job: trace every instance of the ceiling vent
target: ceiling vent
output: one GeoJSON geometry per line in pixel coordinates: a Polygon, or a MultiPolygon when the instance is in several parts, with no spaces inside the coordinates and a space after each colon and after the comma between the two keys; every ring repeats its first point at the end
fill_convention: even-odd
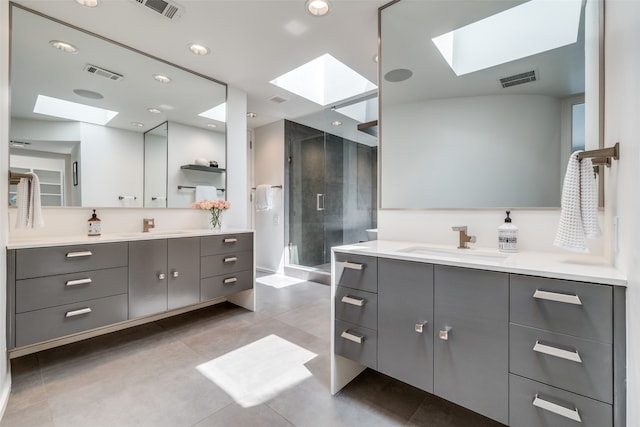
{"type": "Polygon", "coordinates": [[[168,19],[173,20],[177,19],[182,15],[184,11],[184,7],[172,1],[160,0],[132,0],[134,2],[144,6],[168,19]]]}
{"type": "Polygon", "coordinates": [[[119,81],[123,79],[123,75],[107,70],[106,69],[89,64],[87,64],[83,70],[87,72],[94,75],[106,78],[113,81],[119,81]]]}
{"type": "Polygon", "coordinates": [[[500,83],[503,88],[514,86],[531,82],[537,81],[537,77],[536,72],[534,70],[503,78],[500,79],[500,83]]]}
{"type": "Polygon", "coordinates": [[[271,101],[280,104],[285,102],[288,101],[287,99],[276,95],[268,99],[271,101]]]}

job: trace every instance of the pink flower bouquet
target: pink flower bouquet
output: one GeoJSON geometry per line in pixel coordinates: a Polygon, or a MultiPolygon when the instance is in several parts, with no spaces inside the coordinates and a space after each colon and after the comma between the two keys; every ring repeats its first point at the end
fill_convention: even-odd
{"type": "Polygon", "coordinates": [[[209,210],[211,214],[210,224],[212,229],[217,230],[221,229],[221,216],[223,211],[230,208],[231,205],[230,202],[222,199],[212,200],[204,200],[198,201],[192,204],[192,208],[207,210],[209,210]]]}

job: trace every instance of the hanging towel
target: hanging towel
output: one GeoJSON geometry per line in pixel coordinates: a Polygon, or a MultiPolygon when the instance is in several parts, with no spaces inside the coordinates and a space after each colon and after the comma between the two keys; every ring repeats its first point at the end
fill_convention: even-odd
{"type": "Polygon", "coordinates": [[[267,211],[273,209],[273,202],[272,185],[258,185],[256,189],[255,200],[256,211],[267,211]]]}
{"type": "Polygon", "coordinates": [[[195,187],[195,200],[196,202],[204,200],[217,200],[217,190],[215,186],[205,186],[199,185],[195,187]]]}
{"type": "Polygon", "coordinates": [[[44,226],[44,222],[41,208],[40,189],[39,181],[37,175],[32,173],[27,173],[31,178],[21,178],[17,186],[17,208],[16,229],[32,229],[44,226]]]}
{"type": "Polygon", "coordinates": [[[554,243],[554,245],[568,250],[579,252],[589,252],[586,243],[586,238],[597,238],[601,235],[597,217],[598,209],[597,203],[598,197],[597,181],[594,175],[591,159],[587,158],[580,161],[578,157],[579,151],[575,151],[570,157],[564,180],[561,202],[561,213],[559,225],[554,243]]]}

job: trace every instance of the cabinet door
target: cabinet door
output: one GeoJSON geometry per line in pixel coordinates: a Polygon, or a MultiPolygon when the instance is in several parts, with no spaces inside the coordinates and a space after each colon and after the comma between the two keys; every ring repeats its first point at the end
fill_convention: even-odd
{"type": "Polygon", "coordinates": [[[167,240],[130,241],[129,260],[129,315],[131,319],[167,310],[167,240]]]}
{"type": "Polygon", "coordinates": [[[434,393],[446,399],[505,424],[508,420],[508,309],[509,305],[508,290],[508,274],[502,273],[446,266],[435,266],[434,309],[435,322],[434,329],[434,393]]]}
{"type": "Polygon", "coordinates": [[[433,392],[433,266],[428,264],[380,258],[378,262],[378,371],[429,392],[433,392]]]}
{"type": "Polygon", "coordinates": [[[177,308],[200,302],[200,238],[194,238],[168,239],[168,309],[177,308]]]}

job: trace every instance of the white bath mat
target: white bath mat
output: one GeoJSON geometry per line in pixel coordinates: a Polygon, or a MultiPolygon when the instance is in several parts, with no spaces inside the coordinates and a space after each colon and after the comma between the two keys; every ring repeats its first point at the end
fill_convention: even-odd
{"type": "Polygon", "coordinates": [[[261,404],[285,390],[294,386],[312,375],[303,365],[317,356],[313,353],[276,335],[270,335],[261,339],[196,367],[198,371],[221,388],[232,397],[234,401],[243,407],[249,407],[261,404]]]}
{"type": "Polygon", "coordinates": [[[305,280],[276,274],[271,274],[273,275],[269,275],[256,278],[257,282],[264,285],[276,288],[282,288],[306,282],[305,280]]]}

